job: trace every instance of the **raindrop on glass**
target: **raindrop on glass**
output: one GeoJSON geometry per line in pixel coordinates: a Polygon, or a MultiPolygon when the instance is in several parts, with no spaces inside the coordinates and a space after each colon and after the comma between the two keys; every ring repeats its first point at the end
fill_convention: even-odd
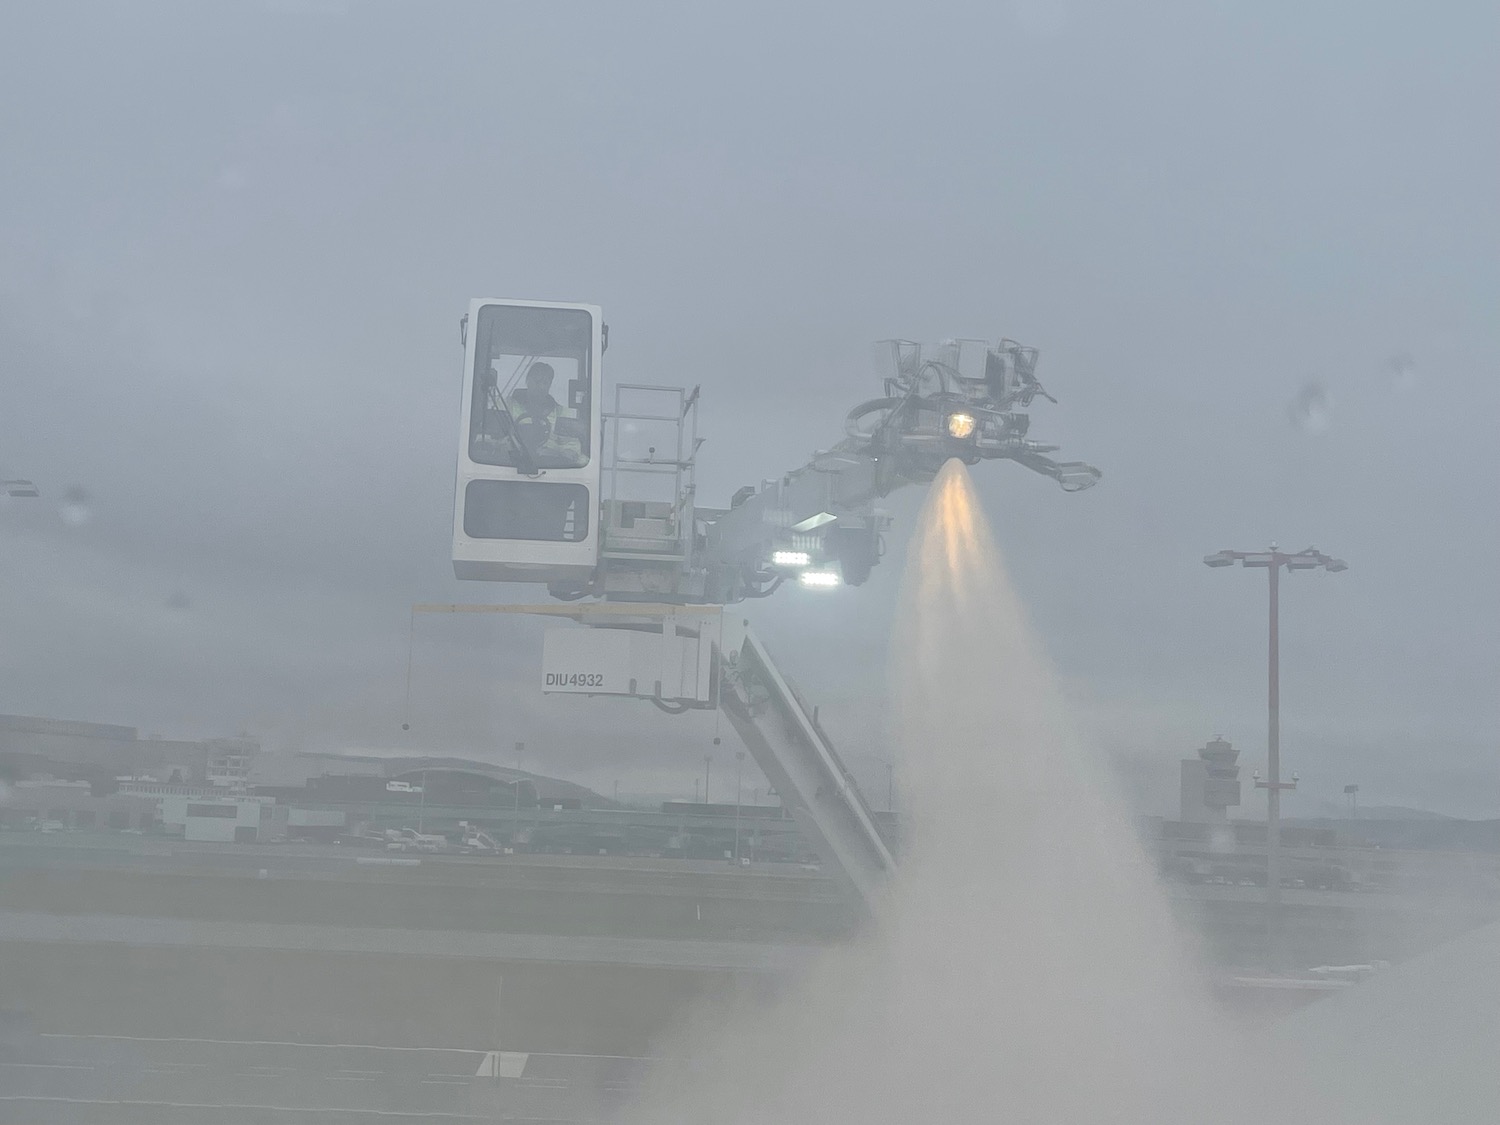
{"type": "Polygon", "coordinates": [[[67,489],[59,508],[59,514],[64,523],[71,527],[80,527],[92,518],[91,498],[88,492],[79,486],[74,486],[67,489]]]}
{"type": "Polygon", "coordinates": [[[1319,434],[1327,430],[1331,421],[1329,396],[1325,388],[1318,381],[1309,379],[1303,383],[1296,396],[1288,407],[1288,416],[1297,428],[1308,434],[1319,434]]]}
{"type": "Polygon", "coordinates": [[[1392,390],[1398,393],[1408,393],[1416,391],[1418,382],[1417,366],[1414,356],[1407,350],[1397,350],[1387,359],[1386,374],[1392,390]]]}

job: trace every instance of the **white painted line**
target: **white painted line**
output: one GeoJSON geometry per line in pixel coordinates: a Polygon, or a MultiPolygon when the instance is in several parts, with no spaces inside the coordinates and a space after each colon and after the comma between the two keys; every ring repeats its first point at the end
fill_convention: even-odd
{"type": "Polygon", "coordinates": [[[668,1057],[664,1056],[646,1056],[603,1054],[593,1054],[558,1052],[530,1052],[530,1054],[544,1058],[575,1058],[648,1062],[667,1061],[668,1057]]]}
{"type": "Polygon", "coordinates": [[[403,1052],[452,1052],[468,1054],[484,1054],[478,1049],[459,1047],[425,1046],[421,1047],[281,1041],[251,1040],[245,1041],[208,1038],[130,1036],[116,1035],[58,1033],[41,1033],[40,1037],[47,1038],[121,1041],[129,1042],[177,1043],[254,1047],[262,1046],[403,1052]]]}
{"type": "Polygon", "coordinates": [[[233,921],[103,914],[57,915],[39,911],[6,910],[0,903],[0,940],[13,941],[163,948],[273,949],[346,953],[438,956],[494,965],[510,962],[647,966],[686,971],[710,970],[775,973],[817,963],[831,947],[770,944],[749,941],[502,933],[492,931],[434,930],[279,922],[233,921]]]}
{"type": "Polygon", "coordinates": [[[486,1053],[475,1073],[475,1077],[498,1077],[498,1052],[491,1051],[486,1053]]]}
{"type": "Polygon", "coordinates": [[[83,1064],[42,1063],[36,1062],[7,1062],[0,1063],[0,1067],[15,1068],[40,1069],[95,1070],[95,1066],[83,1064]]]}
{"type": "MultiPolygon", "coordinates": [[[[527,1057],[647,1062],[668,1061],[669,1057],[571,1052],[497,1052],[465,1047],[447,1046],[398,1046],[363,1044],[257,1040],[231,1040],[212,1038],[133,1036],[119,1035],[43,1032],[38,1037],[51,1039],[94,1040],[158,1043],[182,1043],[242,1047],[284,1047],[304,1049],[354,1050],[396,1052],[446,1052],[484,1056],[496,1054],[509,1054],[527,1057]]],[[[180,1063],[179,1066],[207,1066],[210,1064],[180,1063]]]]}
{"type": "Polygon", "coordinates": [[[497,1076],[507,1078],[520,1078],[524,1070],[530,1053],[498,1051],[497,1066],[497,1076]]]}
{"type": "MultiPolygon", "coordinates": [[[[352,1111],[344,1108],[267,1105],[235,1103],[191,1103],[120,1099],[96,1099],[56,1096],[28,1095],[0,1095],[0,1102],[22,1102],[142,1108],[173,1109],[263,1111],[316,1115],[337,1113],[347,1115],[352,1111]]],[[[493,1122],[493,1118],[449,1112],[430,1112],[402,1110],[360,1109],[356,1113],[369,1117],[391,1117],[493,1122]]],[[[554,1120],[543,1118],[513,1118],[508,1120],[517,1124],[528,1121],[538,1122],[554,1120]]]]}

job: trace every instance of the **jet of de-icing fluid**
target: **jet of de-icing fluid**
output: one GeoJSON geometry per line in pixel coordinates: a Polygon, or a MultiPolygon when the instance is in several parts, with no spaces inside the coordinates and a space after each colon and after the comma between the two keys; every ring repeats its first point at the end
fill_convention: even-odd
{"type": "Polygon", "coordinates": [[[731,1027],[697,1027],[685,1040],[693,1071],[664,1078],[633,1122],[878,1125],[1062,1122],[1072,1125],[1187,1125],[1264,1121],[1265,1105],[1239,1087],[1250,1066],[1199,994],[1193,954],[1177,933],[1151,869],[1100,762],[1071,735],[1055,675],[1041,651],[961,462],[949,461],[933,484],[910,555],[892,661],[907,851],[870,933],[855,947],[836,950],[771,1009],[746,1014],[731,1027]]]}

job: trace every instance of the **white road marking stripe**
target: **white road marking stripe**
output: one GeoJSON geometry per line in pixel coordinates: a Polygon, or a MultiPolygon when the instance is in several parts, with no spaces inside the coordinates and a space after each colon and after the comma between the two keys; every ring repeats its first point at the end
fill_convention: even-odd
{"type": "Polygon", "coordinates": [[[246,1041],[205,1038],[125,1036],[94,1034],[42,1033],[41,1038],[79,1039],[161,1043],[192,1043],[212,1045],[258,1047],[256,1046],[409,1052],[451,1052],[467,1054],[484,1054],[478,1049],[455,1047],[429,1047],[389,1046],[365,1044],[341,1044],[253,1040],[246,1041]]]}
{"type": "Polygon", "coordinates": [[[528,1052],[538,1057],[551,1058],[575,1058],[646,1062],[667,1061],[667,1056],[647,1056],[604,1054],[594,1054],[559,1052],[528,1052]]]}
{"type": "MultiPolygon", "coordinates": [[[[212,1110],[264,1111],[290,1113],[313,1114],[351,1113],[348,1109],[329,1107],[288,1106],[232,1103],[192,1103],[121,1099],[96,1099],[56,1096],[28,1095],[0,1095],[0,1102],[30,1102],[146,1108],[212,1110]]],[[[470,1114],[437,1112],[360,1109],[359,1114],[371,1117],[395,1117],[474,1121],[493,1121],[493,1119],[470,1114]]],[[[511,1118],[507,1121],[522,1125],[526,1121],[549,1122],[554,1118],[511,1118]]]]}
{"type": "Polygon", "coordinates": [[[7,1062],[0,1063],[0,1067],[37,1069],[95,1070],[94,1066],[82,1064],[45,1063],[33,1062],[7,1062]]]}
{"type": "MultiPolygon", "coordinates": [[[[244,1040],[180,1037],[159,1037],[40,1032],[40,1038],[167,1043],[190,1043],[231,1046],[260,1046],[406,1052],[448,1052],[478,1055],[494,1053],[480,1049],[463,1047],[427,1046],[418,1047],[363,1044],[318,1043],[289,1041],[244,1040]]],[[[650,1062],[665,1061],[666,1056],[646,1056],[568,1052],[532,1052],[515,1052],[547,1058],[570,1058],[650,1062]]]]}
{"type": "Polygon", "coordinates": [[[521,1078],[530,1055],[529,1053],[518,1052],[492,1051],[486,1053],[475,1072],[475,1077],[488,1077],[517,1079],[521,1078]]]}

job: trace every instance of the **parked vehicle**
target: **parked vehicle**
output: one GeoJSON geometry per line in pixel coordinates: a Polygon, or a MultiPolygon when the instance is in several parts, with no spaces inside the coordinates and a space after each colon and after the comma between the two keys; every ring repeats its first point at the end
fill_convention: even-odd
{"type": "Polygon", "coordinates": [[[386,830],[387,849],[394,851],[426,851],[433,852],[446,849],[449,845],[446,836],[419,833],[412,828],[386,830]]]}

